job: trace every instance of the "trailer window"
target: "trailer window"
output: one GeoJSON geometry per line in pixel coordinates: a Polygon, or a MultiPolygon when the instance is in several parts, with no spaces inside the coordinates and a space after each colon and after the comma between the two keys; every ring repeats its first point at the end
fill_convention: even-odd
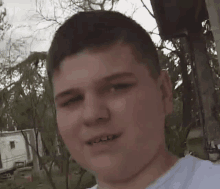
{"type": "Polygon", "coordinates": [[[15,147],[15,142],[14,141],[10,141],[10,145],[11,149],[14,149],[15,147]]]}

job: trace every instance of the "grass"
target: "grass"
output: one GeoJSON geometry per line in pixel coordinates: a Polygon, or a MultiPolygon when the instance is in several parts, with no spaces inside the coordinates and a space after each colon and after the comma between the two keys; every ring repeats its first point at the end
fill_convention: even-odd
{"type": "MultiPolygon", "coordinates": [[[[1,185],[0,184],[0,189],[17,189],[22,185],[24,189],[53,189],[48,181],[46,176],[44,176],[40,178],[38,177],[33,177],[33,181],[31,182],[27,182],[27,180],[23,180],[22,184],[16,184],[15,181],[8,181],[1,185]]],[[[80,175],[77,175],[73,173],[73,170],[71,176],[69,179],[69,189],[83,189],[89,188],[96,184],[96,183],[92,175],[88,172],[86,172],[83,176],[79,187],[77,188],[76,187],[78,182],[80,178],[80,175]]],[[[66,189],[65,176],[60,173],[56,171],[53,171],[52,175],[54,176],[52,177],[57,189],[66,189]]],[[[75,165],[70,169],[72,170],[74,169],[75,171],[80,167],[75,165]]]]}

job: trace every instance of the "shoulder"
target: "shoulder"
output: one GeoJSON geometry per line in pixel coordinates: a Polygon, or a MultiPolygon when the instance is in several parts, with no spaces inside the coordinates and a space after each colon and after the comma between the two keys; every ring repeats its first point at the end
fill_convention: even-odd
{"type": "Polygon", "coordinates": [[[220,188],[220,164],[215,164],[210,161],[206,160],[202,160],[195,157],[191,156],[186,158],[190,158],[193,163],[191,175],[192,176],[190,180],[191,180],[190,185],[195,187],[203,189],[210,188],[215,189],[220,188]]]}
{"type": "Polygon", "coordinates": [[[91,188],[86,188],[89,189],[97,189],[98,185],[96,185],[91,188]]]}
{"type": "Polygon", "coordinates": [[[194,157],[193,158],[195,163],[194,166],[195,164],[195,169],[196,173],[200,174],[198,173],[202,171],[207,171],[207,173],[209,173],[214,176],[214,175],[219,176],[220,176],[220,164],[216,164],[208,160],[202,160],[198,158],[194,157]]]}

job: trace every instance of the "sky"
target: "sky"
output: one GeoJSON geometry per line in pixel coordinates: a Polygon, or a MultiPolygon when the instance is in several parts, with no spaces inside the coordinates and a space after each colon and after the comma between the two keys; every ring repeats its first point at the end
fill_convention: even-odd
{"type": "MultiPolygon", "coordinates": [[[[37,51],[41,52],[42,51],[48,51],[54,34],[57,28],[52,27],[45,29],[41,29],[48,26],[48,22],[43,23],[35,16],[37,15],[36,8],[36,0],[3,0],[3,7],[5,7],[7,11],[7,18],[9,23],[13,26],[11,31],[9,32],[7,38],[11,37],[13,41],[14,40],[19,39],[26,37],[27,45],[26,49],[27,53],[26,57],[32,52],[37,51]]],[[[130,16],[138,23],[147,31],[152,31],[157,25],[155,20],[148,12],[141,2],[141,0],[119,0],[115,10],[125,14],[125,15],[130,16]],[[134,12],[135,8],[137,10],[134,12]]],[[[53,14],[53,8],[47,3],[55,1],[53,0],[39,0],[45,3],[44,10],[49,14],[53,14]]],[[[143,1],[150,11],[153,13],[152,6],[151,8],[150,0],[143,0],[143,1]]],[[[151,35],[152,39],[155,43],[159,43],[160,39],[159,35],[151,35]]],[[[0,43],[0,49],[5,49],[7,40],[0,43]]],[[[157,29],[153,32],[158,33],[157,29]]]]}
{"type": "MultiPolygon", "coordinates": [[[[13,26],[11,38],[16,39],[20,38],[29,36],[28,43],[28,51],[48,51],[53,36],[55,31],[55,27],[38,31],[44,27],[49,23],[43,23],[36,19],[36,9],[35,0],[3,0],[3,5],[7,10],[8,20],[13,26]]],[[[116,10],[129,16],[133,13],[134,8],[138,8],[137,10],[133,15],[133,19],[135,20],[140,24],[148,31],[152,31],[156,27],[156,23],[154,19],[150,15],[146,9],[143,6],[140,0],[120,0],[115,10],[116,10]]],[[[160,38],[156,35],[152,35],[152,38],[155,43],[159,42],[160,38]]],[[[151,5],[149,0],[144,0],[144,2],[148,8],[152,11],[151,5]]],[[[45,8],[49,13],[52,12],[49,5],[45,6],[45,8]]],[[[45,4],[52,0],[44,0],[45,4]]],[[[159,32],[156,29],[155,32],[159,32]]]]}

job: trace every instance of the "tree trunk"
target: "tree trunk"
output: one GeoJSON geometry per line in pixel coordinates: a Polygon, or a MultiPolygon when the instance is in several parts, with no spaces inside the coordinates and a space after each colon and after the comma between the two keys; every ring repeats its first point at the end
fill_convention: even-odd
{"type": "MultiPolygon", "coordinates": [[[[41,164],[46,173],[47,179],[48,177],[49,182],[53,189],[56,189],[56,186],[54,182],[53,181],[52,177],[45,164],[44,165],[40,156],[37,152],[36,150],[35,137],[36,136],[33,130],[32,131],[31,133],[30,131],[30,143],[29,145],[31,146],[33,153],[33,173],[34,175],[40,177],[40,178],[44,175],[40,175],[40,171],[39,162],[39,160],[41,164]]],[[[26,141],[28,141],[28,139],[26,135],[22,130],[21,132],[23,135],[26,141]]]]}
{"type": "Polygon", "coordinates": [[[208,10],[209,18],[211,25],[213,35],[215,40],[217,53],[218,57],[219,65],[220,63],[220,4],[219,0],[206,0],[207,10],[208,10]]]}
{"type": "Polygon", "coordinates": [[[33,174],[38,177],[40,176],[40,170],[39,161],[38,157],[35,153],[37,147],[36,142],[36,136],[34,131],[32,130],[30,133],[30,145],[35,149],[32,149],[33,153],[33,174]]]}
{"type": "Polygon", "coordinates": [[[70,188],[69,187],[69,158],[67,158],[66,161],[66,171],[65,169],[66,173],[65,177],[66,175],[66,177],[65,181],[66,179],[66,189],[70,188]]]}
{"type": "Polygon", "coordinates": [[[192,119],[191,113],[192,107],[191,98],[192,100],[192,91],[191,80],[190,80],[187,68],[188,63],[187,60],[186,56],[187,52],[185,48],[184,50],[184,44],[186,44],[187,43],[185,39],[183,38],[180,39],[181,45],[181,52],[183,52],[184,53],[180,53],[180,64],[182,76],[183,84],[182,92],[183,110],[183,127],[187,127],[191,125],[192,119]]]}
{"type": "Polygon", "coordinates": [[[205,137],[207,137],[207,142],[209,142],[217,140],[220,136],[220,130],[219,123],[215,116],[213,111],[218,104],[219,103],[215,101],[215,95],[216,95],[212,72],[211,68],[209,64],[209,60],[206,49],[206,44],[205,40],[204,40],[201,32],[197,32],[199,33],[190,33],[189,35],[190,45],[190,49],[193,55],[192,56],[192,63],[194,63],[197,78],[196,78],[198,82],[197,82],[199,90],[201,97],[201,104],[202,112],[204,120],[203,119],[204,133],[205,137]]]}

